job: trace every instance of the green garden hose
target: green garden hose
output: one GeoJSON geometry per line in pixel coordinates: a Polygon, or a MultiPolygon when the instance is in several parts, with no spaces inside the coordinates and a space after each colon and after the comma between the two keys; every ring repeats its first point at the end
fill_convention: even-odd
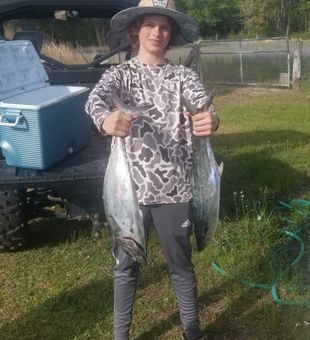
{"type": "MultiPolygon", "coordinates": [[[[304,255],[305,251],[305,245],[303,240],[297,234],[304,229],[310,227],[310,223],[307,223],[304,227],[296,231],[291,231],[284,227],[281,231],[282,234],[295,240],[299,242],[299,252],[297,256],[282,270],[281,266],[275,266],[273,267],[278,268],[274,271],[276,272],[275,277],[271,285],[267,284],[256,283],[246,279],[237,277],[227,272],[223,269],[220,266],[214,259],[212,262],[212,267],[219,273],[223,275],[227,276],[236,280],[240,283],[248,287],[252,288],[256,288],[268,290],[271,290],[272,299],[276,303],[281,305],[285,305],[303,307],[310,307],[310,301],[299,301],[287,300],[281,299],[279,295],[278,288],[281,278],[288,270],[294,266],[301,260],[304,255]]],[[[299,214],[308,217],[310,220],[310,214],[307,215],[305,211],[299,210],[296,211],[293,206],[282,201],[278,201],[280,209],[284,209],[288,210],[295,211],[299,214]]],[[[310,201],[298,199],[291,201],[293,205],[306,208],[310,208],[310,201]]],[[[283,219],[289,224],[294,223],[294,220],[288,219],[283,219]]],[[[282,247],[281,252],[285,252],[293,249],[283,248],[282,247]]],[[[275,260],[273,257],[272,262],[275,265],[275,260]]]]}

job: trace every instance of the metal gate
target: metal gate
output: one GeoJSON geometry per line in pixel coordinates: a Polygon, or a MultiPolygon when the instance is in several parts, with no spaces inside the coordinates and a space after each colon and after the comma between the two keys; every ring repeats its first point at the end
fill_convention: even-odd
{"type": "Polygon", "coordinates": [[[278,87],[290,87],[291,83],[291,67],[289,45],[287,38],[274,38],[270,39],[255,39],[210,41],[203,41],[198,44],[200,52],[201,71],[204,79],[207,84],[246,85],[278,87]]]}

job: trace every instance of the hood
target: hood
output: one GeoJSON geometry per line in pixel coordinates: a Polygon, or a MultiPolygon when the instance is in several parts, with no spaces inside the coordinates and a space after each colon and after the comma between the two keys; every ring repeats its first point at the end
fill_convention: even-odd
{"type": "Polygon", "coordinates": [[[79,12],[79,17],[99,17],[110,18],[121,10],[138,5],[138,0],[0,0],[0,20],[6,20],[26,18],[33,18],[54,17],[54,10],[74,10],[79,12]]]}

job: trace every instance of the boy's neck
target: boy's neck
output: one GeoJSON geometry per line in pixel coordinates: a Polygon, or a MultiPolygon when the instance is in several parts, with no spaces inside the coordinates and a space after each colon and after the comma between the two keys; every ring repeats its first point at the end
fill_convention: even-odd
{"type": "Polygon", "coordinates": [[[152,65],[152,64],[155,65],[165,64],[167,61],[165,54],[155,55],[156,54],[144,53],[140,51],[139,52],[136,58],[138,58],[140,62],[152,65]]]}

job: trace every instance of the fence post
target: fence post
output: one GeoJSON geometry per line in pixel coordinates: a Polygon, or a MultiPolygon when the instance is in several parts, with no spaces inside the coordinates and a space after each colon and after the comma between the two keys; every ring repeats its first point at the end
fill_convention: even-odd
{"type": "Polygon", "coordinates": [[[240,68],[240,80],[242,84],[244,82],[243,71],[243,57],[242,53],[239,54],[240,68]]]}
{"type": "Polygon", "coordinates": [[[302,56],[303,42],[299,40],[295,42],[293,52],[293,61],[292,80],[292,86],[295,88],[300,88],[301,72],[302,72],[301,68],[302,62],[302,56]]]}
{"type": "Polygon", "coordinates": [[[189,67],[196,69],[197,65],[197,60],[198,62],[200,48],[198,44],[194,43],[193,45],[192,43],[192,47],[184,63],[184,66],[189,67]]]}

